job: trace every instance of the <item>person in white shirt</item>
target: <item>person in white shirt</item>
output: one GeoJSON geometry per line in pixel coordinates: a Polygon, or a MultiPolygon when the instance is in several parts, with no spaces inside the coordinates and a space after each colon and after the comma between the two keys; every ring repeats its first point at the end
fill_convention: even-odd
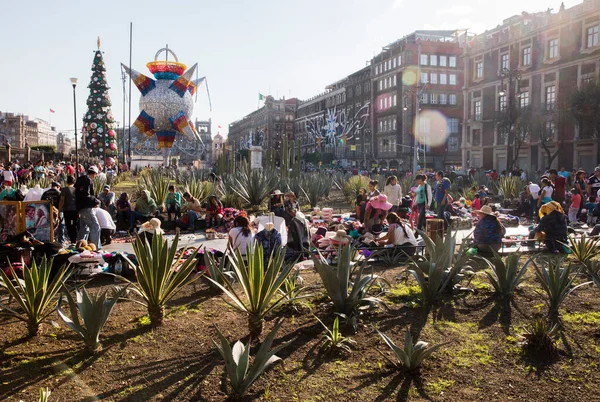
{"type": "Polygon", "coordinates": [[[526,193],[529,197],[530,204],[531,208],[531,215],[532,219],[536,220],[538,208],[538,203],[540,188],[538,184],[531,182],[530,181],[526,188],[526,193]]]}
{"type": "Polygon", "coordinates": [[[92,213],[96,215],[101,231],[100,240],[102,245],[111,244],[111,235],[115,233],[116,229],[116,226],[109,212],[101,208],[100,207],[100,203],[98,202],[96,207],[92,209],[92,213]]]}
{"type": "Polygon", "coordinates": [[[387,218],[389,224],[388,233],[376,242],[380,245],[398,246],[409,256],[414,255],[416,251],[417,242],[413,231],[407,223],[402,221],[398,215],[394,213],[390,213],[387,218]]]}
{"type": "Polygon", "coordinates": [[[391,211],[392,212],[397,212],[401,201],[402,196],[402,192],[401,187],[398,183],[398,180],[396,176],[391,176],[386,180],[386,184],[384,187],[384,193],[387,197],[388,201],[393,205],[391,211]]]}
{"type": "Polygon", "coordinates": [[[229,231],[228,242],[228,247],[232,248],[235,253],[238,249],[241,255],[245,257],[248,251],[252,251],[254,243],[254,234],[250,226],[250,223],[247,217],[243,216],[239,216],[234,219],[234,227],[229,231]]]}

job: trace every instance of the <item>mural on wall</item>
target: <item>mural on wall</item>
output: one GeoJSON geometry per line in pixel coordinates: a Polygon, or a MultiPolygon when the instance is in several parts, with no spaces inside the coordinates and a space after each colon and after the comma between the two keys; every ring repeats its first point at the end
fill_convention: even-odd
{"type": "Polygon", "coordinates": [[[249,149],[253,146],[263,146],[265,137],[265,134],[262,128],[258,128],[254,130],[250,129],[247,136],[241,136],[240,141],[240,145],[239,149],[243,150],[245,149],[249,149]]]}
{"type": "Polygon", "coordinates": [[[337,141],[341,139],[345,141],[353,138],[359,130],[363,129],[369,120],[370,107],[369,101],[350,117],[344,109],[337,110],[336,107],[327,109],[324,115],[306,119],[306,129],[310,137],[314,140],[319,140],[326,145],[332,145],[337,141]]]}

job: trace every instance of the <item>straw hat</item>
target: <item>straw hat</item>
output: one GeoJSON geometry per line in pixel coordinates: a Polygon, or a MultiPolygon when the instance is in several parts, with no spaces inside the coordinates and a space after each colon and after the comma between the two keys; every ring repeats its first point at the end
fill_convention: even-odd
{"type": "Polygon", "coordinates": [[[392,204],[387,201],[387,197],[385,194],[381,194],[379,195],[378,195],[377,199],[370,201],[372,207],[378,209],[388,210],[392,208],[393,206],[392,204]]]}
{"type": "Polygon", "coordinates": [[[487,205],[485,205],[478,211],[476,212],[488,215],[495,216],[495,215],[491,207],[487,205]]]}
{"type": "Polygon", "coordinates": [[[346,244],[350,241],[350,239],[345,230],[338,230],[333,238],[330,239],[332,244],[337,244],[341,245],[346,244]]]}
{"type": "Polygon", "coordinates": [[[276,190],[272,192],[272,195],[282,195],[282,192],[280,190],[276,190]]]}
{"type": "Polygon", "coordinates": [[[156,234],[163,234],[163,230],[161,228],[161,221],[157,218],[152,218],[147,222],[143,223],[141,227],[143,231],[156,234]]]}

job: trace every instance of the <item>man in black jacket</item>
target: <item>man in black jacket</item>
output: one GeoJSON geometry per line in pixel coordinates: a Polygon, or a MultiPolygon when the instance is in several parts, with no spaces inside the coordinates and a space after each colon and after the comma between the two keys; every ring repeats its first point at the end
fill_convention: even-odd
{"type": "Polygon", "coordinates": [[[87,238],[88,243],[94,243],[99,251],[101,248],[100,236],[101,230],[99,223],[93,209],[98,201],[94,194],[93,180],[98,173],[98,168],[92,165],[87,169],[87,175],[83,175],[78,178],[75,184],[75,190],[76,206],[79,212],[80,222],[77,239],[79,240],[87,238]]]}

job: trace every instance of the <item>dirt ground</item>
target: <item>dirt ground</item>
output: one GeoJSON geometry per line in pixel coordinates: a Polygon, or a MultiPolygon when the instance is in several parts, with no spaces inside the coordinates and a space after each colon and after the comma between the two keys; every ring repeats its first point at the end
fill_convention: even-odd
{"type": "MultiPolygon", "coordinates": [[[[546,315],[545,298],[531,271],[510,304],[495,300],[490,286],[480,272],[470,283],[471,290],[457,292],[428,311],[420,306],[420,292],[413,279],[403,276],[404,267],[388,269],[379,266],[374,269],[392,284],[381,296],[389,309],[378,308],[364,313],[359,322],[358,332],[350,337],[358,344],[352,353],[325,354],[321,350],[323,329],[312,314],[332,326],[332,310],[317,274],[308,270],[302,273],[311,294],[297,309],[289,307],[269,316],[262,337],[273,327],[276,317],[286,317],[273,345],[289,343],[278,355],[284,359],[255,382],[244,400],[283,401],[480,401],[600,401],[600,290],[588,286],[580,288],[568,297],[560,310],[564,327],[558,340],[559,354],[556,358],[532,355],[523,351],[518,342],[524,327],[532,318],[546,315]],[[450,342],[426,361],[419,375],[411,376],[399,371],[381,355],[392,356],[374,328],[380,329],[401,345],[407,328],[420,339],[431,343],[450,342]]],[[[182,290],[169,305],[164,326],[153,330],[142,306],[129,301],[118,303],[102,335],[104,350],[94,357],[83,352],[82,343],[67,327],[43,326],[43,335],[27,340],[25,324],[12,319],[0,321],[0,401],[35,401],[40,387],[48,387],[52,392],[51,401],[227,401],[229,389],[222,360],[213,343],[216,325],[232,343],[240,338],[247,343],[246,317],[233,310],[200,279],[182,290]]],[[[94,291],[113,283],[98,281],[90,285],[94,291]]],[[[54,313],[50,319],[59,321],[54,313]]]]}

